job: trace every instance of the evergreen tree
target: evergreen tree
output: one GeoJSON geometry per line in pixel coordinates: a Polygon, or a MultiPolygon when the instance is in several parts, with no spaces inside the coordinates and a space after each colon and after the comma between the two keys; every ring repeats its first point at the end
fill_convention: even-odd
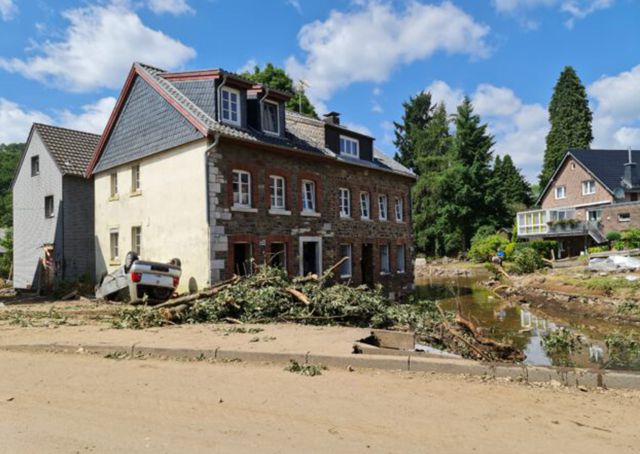
{"type": "Polygon", "coordinates": [[[563,70],[555,86],[549,107],[549,119],[551,127],[546,139],[543,168],[539,179],[540,187],[544,188],[569,148],[588,148],[593,140],[592,129],[592,113],[589,108],[586,91],[575,71],[571,66],[567,66],[563,70]]]}
{"type": "Polygon", "coordinates": [[[457,109],[455,120],[455,134],[452,141],[452,157],[459,165],[461,178],[454,178],[458,186],[450,188],[452,197],[457,196],[462,206],[457,207],[455,216],[449,220],[449,225],[460,225],[462,249],[467,249],[471,238],[479,226],[487,224],[487,213],[496,209],[489,205],[490,201],[486,200],[491,175],[492,149],[494,142],[493,137],[487,133],[487,124],[480,124],[480,117],[473,113],[473,107],[470,98],[466,97],[457,109]]]}
{"type": "Polygon", "coordinates": [[[11,186],[16,168],[24,147],[24,144],[13,143],[15,144],[0,144],[0,227],[7,227],[12,225],[12,199],[11,186]]]}
{"type": "Polygon", "coordinates": [[[415,157],[417,152],[420,137],[426,128],[432,116],[434,108],[432,104],[431,94],[423,92],[403,103],[404,113],[401,123],[394,122],[395,132],[395,137],[394,144],[397,150],[394,159],[410,169],[416,171],[415,157]]]}
{"type": "Polygon", "coordinates": [[[252,72],[244,72],[239,75],[254,82],[264,84],[272,88],[287,91],[296,94],[287,103],[286,107],[291,110],[318,118],[315,108],[305,94],[303,90],[298,87],[294,87],[294,82],[282,68],[275,67],[272,63],[268,63],[262,70],[257,64],[252,72]]]}
{"type": "Polygon", "coordinates": [[[486,193],[487,199],[487,204],[494,208],[490,211],[492,216],[490,224],[496,227],[510,227],[514,219],[517,212],[523,209],[531,204],[531,188],[519,170],[515,166],[509,154],[507,154],[502,159],[499,155],[495,159],[490,182],[486,193]]]}

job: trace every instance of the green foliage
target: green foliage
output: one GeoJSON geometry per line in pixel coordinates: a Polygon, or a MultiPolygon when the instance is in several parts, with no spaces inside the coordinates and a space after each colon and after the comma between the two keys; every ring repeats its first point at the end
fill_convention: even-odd
{"type": "Polygon", "coordinates": [[[613,242],[621,240],[622,236],[620,232],[616,231],[611,231],[606,234],[607,241],[613,242]]]}
{"type": "Polygon", "coordinates": [[[21,155],[25,144],[17,143],[12,144],[0,144],[0,227],[10,227],[12,224],[12,205],[11,184],[21,155]]]}
{"type": "Polygon", "coordinates": [[[588,248],[588,253],[591,254],[609,251],[609,247],[607,246],[596,246],[588,248]]]}
{"type": "Polygon", "coordinates": [[[125,308],[121,309],[113,321],[113,327],[119,329],[142,329],[146,328],[164,326],[166,321],[157,310],[145,305],[141,305],[130,308],[125,308]]]}
{"type": "Polygon", "coordinates": [[[626,230],[621,233],[621,240],[624,242],[625,248],[631,249],[632,248],[640,248],[640,229],[636,228],[631,228],[626,230]]]}
{"type": "Polygon", "coordinates": [[[525,274],[532,273],[544,267],[544,263],[541,256],[542,255],[533,248],[530,247],[517,250],[513,253],[514,270],[521,274],[525,274]]]}
{"type": "Polygon", "coordinates": [[[602,291],[609,294],[618,289],[636,289],[640,288],[640,281],[630,281],[624,278],[605,276],[594,276],[587,281],[585,285],[588,289],[602,291]]]}
{"type": "Polygon", "coordinates": [[[295,360],[291,359],[289,365],[284,369],[289,372],[311,377],[321,375],[323,370],[327,370],[326,366],[322,365],[308,364],[310,363],[301,364],[295,360]]]}
{"type": "Polygon", "coordinates": [[[549,332],[543,335],[541,343],[546,353],[553,358],[555,364],[561,366],[572,366],[573,362],[571,359],[571,354],[581,352],[583,343],[581,336],[573,333],[569,330],[565,328],[559,328],[558,330],[549,332]]]}
{"type": "Polygon", "coordinates": [[[293,81],[285,71],[284,69],[276,67],[271,63],[267,63],[263,69],[256,65],[252,72],[244,72],[239,75],[254,82],[261,83],[275,89],[286,91],[295,94],[287,103],[286,107],[291,110],[318,118],[315,108],[305,94],[302,88],[294,85],[293,81]]]}
{"type": "Polygon", "coordinates": [[[626,368],[630,367],[638,367],[640,364],[640,334],[636,331],[630,331],[625,334],[618,332],[611,333],[605,337],[605,343],[607,347],[609,356],[609,362],[608,366],[613,368],[622,367],[626,368]]]}
{"type": "Polygon", "coordinates": [[[628,300],[623,302],[616,306],[616,313],[620,315],[640,315],[640,303],[636,300],[628,300]]]}
{"type": "Polygon", "coordinates": [[[557,249],[557,241],[551,240],[534,240],[532,241],[528,241],[520,242],[516,243],[514,252],[529,248],[535,250],[541,257],[546,258],[551,258],[551,251],[557,249]]]}
{"type": "Polygon", "coordinates": [[[493,235],[482,237],[475,237],[468,254],[468,257],[475,262],[488,262],[499,250],[503,250],[510,242],[501,235],[493,234],[493,235]]]}
{"type": "Polygon", "coordinates": [[[563,69],[554,88],[554,92],[549,105],[549,118],[551,127],[546,139],[546,146],[544,157],[543,169],[540,176],[540,187],[544,188],[555,171],[567,151],[571,148],[589,148],[593,138],[591,125],[592,121],[592,114],[589,107],[586,91],[575,71],[572,67],[568,66],[563,69]]]}
{"type": "Polygon", "coordinates": [[[5,231],[5,237],[0,240],[0,245],[6,249],[6,253],[0,256],[0,276],[4,277],[8,277],[11,269],[13,257],[13,239],[12,228],[7,228],[5,231]]]}
{"type": "Polygon", "coordinates": [[[404,112],[401,123],[394,122],[395,134],[394,144],[398,150],[395,156],[396,160],[405,166],[417,172],[417,156],[432,152],[430,149],[424,149],[421,142],[433,115],[435,106],[432,103],[431,94],[422,92],[416,96],[403,103],[404,112]]]}

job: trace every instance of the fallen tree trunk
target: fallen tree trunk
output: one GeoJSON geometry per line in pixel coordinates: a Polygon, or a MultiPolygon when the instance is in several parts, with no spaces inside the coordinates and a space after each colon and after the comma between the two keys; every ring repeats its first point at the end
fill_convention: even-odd
{"type": "Polygon", "coordinates": [[[153,307],[156,309],[166,308],[186,304],[191,305],[199,300],[211,297],[222,290],[238,282],[239,278],[235,276],[233,278],[219,283],[209,289],[200,292],[171,299],[153,307]]]}

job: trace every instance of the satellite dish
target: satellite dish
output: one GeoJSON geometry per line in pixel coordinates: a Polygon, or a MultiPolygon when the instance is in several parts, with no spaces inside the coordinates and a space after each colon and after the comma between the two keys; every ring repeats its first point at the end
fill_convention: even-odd
{"type": "Polygon", "coordinates": [[[621,200],[625,199],[625,192],[624,188],[620,187],[619,187],[614,190],[614,195],[615,199],[620,200],[621,200]]]}

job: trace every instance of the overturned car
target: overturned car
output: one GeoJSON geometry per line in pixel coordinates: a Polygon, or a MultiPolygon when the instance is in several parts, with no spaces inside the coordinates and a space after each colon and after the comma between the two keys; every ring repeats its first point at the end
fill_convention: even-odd
{"type": "Polygon", "coordinates": [[[136,252],[129,252],[126,256],[124,264],[112,272],[102,276],[96,289],[96,297],[100,299],[119,300],[135,303],[147,302],[154,303],[165,301],[171,298],[179,285],[181,274],[181,263],[179,259],[175,258],[168,263],[155,262],[140,260],[136,252]]]}

